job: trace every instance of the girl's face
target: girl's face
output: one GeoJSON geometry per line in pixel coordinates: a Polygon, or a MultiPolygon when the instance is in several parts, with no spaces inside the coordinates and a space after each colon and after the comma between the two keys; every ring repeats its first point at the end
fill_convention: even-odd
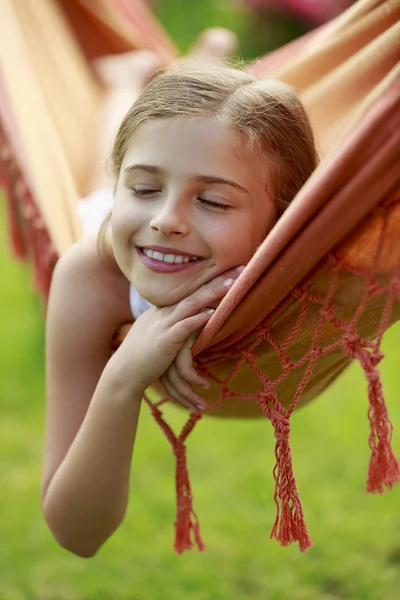
{"type": "Polygon", "coordinates": [[[114,254],[121,270],[142,296],[157,306],[169,305],[179,301],[216,276],[230,269],[247,263],[273,224],[275,211],[273,202],[267,191],[269,187],[266,172],[254,153],[248,149],[234,129],[211,118],[155,120],[140,125],[132,137],[123,161],[117,185],[111,222],[114,254]]]}

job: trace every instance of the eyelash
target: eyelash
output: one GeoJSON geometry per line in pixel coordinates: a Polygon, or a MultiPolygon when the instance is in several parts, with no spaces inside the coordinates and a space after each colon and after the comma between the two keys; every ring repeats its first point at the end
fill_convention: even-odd
{"type": "Polygon", "coordinates": [[[160,190],[150,189],[132,189],[132,194],[137,197],[144,197],[151,194],[156,193],[160,190]]]}
{"type": "MultiPolygon", "coordinates": [[[[205,199],[201,198],[198,198],[203,205],[207,206],[221,210],[226,211],[230,210],[232,208],[231,206],[222,204],[205,199]]],[[[150,189],[132,189],[132,193],[135,197],[142,198],[158,192],[160,190],[150,189]]]]}
{"type": "Polygon", "coordinates": [[[225,211],[227,211],[231,209],[231,206],[218,203],[211,201],[205,199],[199,198],[203,205],[210,206],[210,207],[225,211]]]}

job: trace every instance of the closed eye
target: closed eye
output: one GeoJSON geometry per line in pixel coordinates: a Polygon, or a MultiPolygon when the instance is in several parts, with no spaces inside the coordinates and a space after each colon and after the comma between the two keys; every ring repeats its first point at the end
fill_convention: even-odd
{"type": "MultiPolygon", "coordinates": [[[[150,197],[157,194],[162,190],[155,188],[133,188],[131,191],[134,196],[140,198],[150,197]]],[[[198,199],[204,206],[218,210],[227,211],[231,209],[232,207],[228,205],[209,200],[204,198],[199,197],[198,199]]]]}
{"type": "Polygon", "coordinates": [[[148,197],[155,194],[160,192],[160,190],[159,189],[149,188],[139,188],[137,189],[133,188],[132,191],[131,189],[132,193],[135,197],[148,197]]]}
{"type": "Polygon", "coordinates": [[[207,199],[201,198],[199,198],[199,201],[204,205],[208,207],[213,208],[220,210],[227,211],[233,208],[229,205],[224,204],[215,202],[207,199]]]}

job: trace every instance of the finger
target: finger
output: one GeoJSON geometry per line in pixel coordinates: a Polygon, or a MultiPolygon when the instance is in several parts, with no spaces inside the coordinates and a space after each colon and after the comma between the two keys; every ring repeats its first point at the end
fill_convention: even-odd
{"type": "Polygon", "coordinates": [[[166,375],[166,383],[172,396],[180,400],[191,403],[196,409],[203,409],[207,407],[206,401],[198,394],[194,391],[189,383],[181,378],[175,365],[171,365],[166,375]]]}
{"type": "Polygon", "coordinates": [[[234,278],[227,278],[221,282],[217,282],[203,287],[183,300],[177,308],[177,311],[181,313],[182,317],[189,316],[195,312],[200,311],[210,306],[211,304],[221,300],[227,293],[234,283],[234,278]]]}
{"type": "Polygon", "coordinates": [[[189,383],[181,378],[175,364],[172,364],[165,375],[165,381],[169,390],[170,390],[172,396],[190,403],[197,409],[202,409],[206,408],[207,404],[203,397],[195,392],[189,383]]]}
{"type": "Polygon", "coordinates": [[[173,401],[178,403],[189,410],[193,411],[198,409],[194,404],[190,402],[186,399],[182,397],[178,399],[179,394],[175,391],[172,385],[170,384],[165,375],[159,379],[163,386],[167,396],[173,401]]]}
{"type": "Polygon", "coordinates": [[[191,349],[193,345],[199,334],[196,331],[191,334],[188,337],[185,341],[183,348],[190,349],[191,349]]]}
{"type": "MultiPolygon", "coordinates": [[[[206,309],[213,305],[224,297],[232,286],[235,280],[232,278],[227,278],[227,279],[202,286],[198,290],[181,301],[173,310],[171,317],[172,322],[176,322],[193,316],[204,311],[208,313],[206,309]]],[[[194,329],[190,329],[189,333],[196,330],[194,329]]]]}
{"type": "MultiPolygon", "coordinates": [[[[171,326],[174,322],[195,314],[195,312],[205,311],[209,308],[216,308],[235,280],[246,267],[240,266],[219,275],[203,285],[195,292],[174,305],[171,305],[171,326]]],[[[198,326],[203,327],[204,323],[198,326]]]]}
{"type": "Polygon", "coordinates": [[[191,348],[193,344],[195,338],[192,333],[190,337],[194,338],[189,347],[184,345],[177,355],[175,359],[174,364],[181,378],[185,380],[189,383],[193,385],[199,385],[204,387],[208,390],[209,385],[208,381],[197,373],[193,366],[192,357],[192,353],[191,348]]]}
{"type": "MultiPolygon", "coordinates": [[[[243,265],[229,270],[215,277],[201,286],[198,290],[189,296],[185,299],[180,301],[174,305],[171,305],[171,309],[174,309],[178,307],[186,300],[191,299],[199,294],[203,293],[213,288],[223,286],[221,289],[226,292],[226,289],[229,288],[229,284],[224,287],[224,283],[228,281],[231,284],[238,278],[245,268],[243,265]]],[[[210,296],[212,299],[214,297],[210,296]]]]}
{"type": "Polygon", "coordinates": [[[178,312],[176,314],[174,320],[176,322],[169,326],[168,333],[169,340],[172,345],[177,347],[175,352],[178,352],[181,348],[188,336],[192,333],[203,328],[211,317],[214,312],[213,308],[187,317],[181,318],[178,312]]]}
{"type": "Polygon", "coordinates": [[[169,374],[168,378],[164,378],[162,383],[169,397],[174,399],[182,405],[192,411],[204,410],[207,405],[203,398],[197,395],[187,383],[187,388],[179,383],[171,382],[171,374],[169,374]]]}
{"type": "Polygon", "coordinates": [[[236,267],[225,272],[215,277],[208,282],[203,285],[201,289],[210,287],[216,284],[222,283],[228,279],[232,279],[236,280],[243,271],[245,267],[243,264],[242,266],[236,267]]]}

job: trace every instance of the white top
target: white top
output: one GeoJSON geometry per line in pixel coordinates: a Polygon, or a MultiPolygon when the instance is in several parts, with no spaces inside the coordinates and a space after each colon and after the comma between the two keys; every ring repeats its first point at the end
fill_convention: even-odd
{"type": "Polygon", "coordinates": [[[151,303],[150,303],[139,294],[134,286],[131,283],[130,287],[129,294],[130,305],[133,317],[136,319],[147,310],[153,306],[151,303]]]}
{"type": "MultiPolygon", "coordinates": [[[[112,188],[103,189],[97,190],[85,198],[79,199],[77,207],[79,215],[81,219],[84,231],[88,235],[97,236],[103,222],[112,209],[114,198],[112,188]]],[[[135,320],[153,305],[143,298],[131,284],[129,292],[129,298],[132,314],[135,320]]]]}

